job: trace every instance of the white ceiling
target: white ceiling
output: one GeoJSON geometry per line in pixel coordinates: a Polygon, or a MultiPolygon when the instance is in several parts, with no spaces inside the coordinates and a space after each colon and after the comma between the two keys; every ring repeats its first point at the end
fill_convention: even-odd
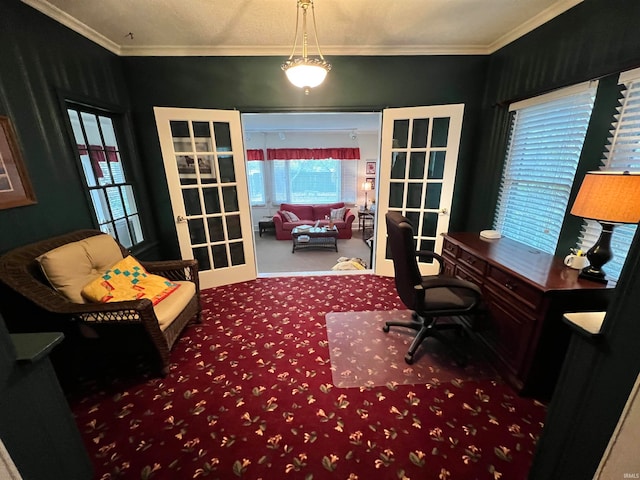
{"type": "MultiPolygon", "coordinates": [[[[113,52],[123,56],[141,55],[288,56],[291,52],[296,22],[296,0],[21,0],[113,52]]],[[[320,47],[324,55],[412,55],[448,54],[489,54],[534,29],[582,1],[577,0],[314,0],[320,47]]]]}
{"type": "MultiPolygon", "coordinates": [[[[223,56],[272,56],[289,57],[293,45],[296,17],[296,0],[22,0],[22,1],[116,54],[123,56],[181,56],[200,55],[223,56]]],[[[332,55],[384,55],[489,54],[534,29],[581,2],[580,0],[314,0],[319,40],[322,52],[330,63],[332,55]]],[[[381,116],[377,113],[305,113],[269,114],[243,115],[243,127],[246,132],[329,131],[364,132],[379,132],[381,116]]],[[[316,49],[310,45],[310,55],[317,55],[316,49]]]]}

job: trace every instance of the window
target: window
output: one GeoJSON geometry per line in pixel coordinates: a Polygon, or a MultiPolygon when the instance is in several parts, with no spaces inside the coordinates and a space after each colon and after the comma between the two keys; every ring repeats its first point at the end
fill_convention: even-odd
{"type": "Polygon", "coordinates": [[[555,252],[569,197],[596,95],[597,81],[574,86],[511,105],[512,123],[507,154],[500,190],[494,225],[503,235],[551,254],[555,252]]]}
{"type": "MultiPolygon", "coordinates": [[[[618,116],[612,125],[608,143],[609,147],[604,153],[602,170],[626,171],[640,171],[640,68],[620,74],[619,84],[625,85],[618,116]]],[[[604,267],[608,279],[617,280],[620,274],[637,227],[636,225],[621,225],[614,228],[611,243],[611,247],[614,257],[604,267]]],[[[596,221],[585,220],[580,238],[578,242],[578,248],[587,251],[597,240],[601,231],[601,226],[596,221]]]]}
{"type": "Polygon", "coordinates": [[[355,203],[356,199],[357,166],[360,153],[358,148],[326,148],[314,149],[304,148],[292,149],[267,149],[267,161],[262,161],[265,153],[261,150],[247,150],[247,167],[251,205],[264,205],[270,195],[270,201],[275,204],[287,203],[304,204],[345,202],[346,203],[355,203]],[[270,188],[269,195],[265,192],[267,184],[270,188]]]}
{"type": "Polygon", "coordinates": [[[67,111],[76,143],[79,160],[98,225],[100,230],[113,236],[125,247],[129,248],[143,241],[143,234],[137,206],[135,199],[133,185],[127,179],[114,124],[116,116],[103,111],[97,111],[67,102],[67,111]]]}
{"type": "Polygon", "coordinates": [[[247,165],[247,169],[248,187],[251,206],[262,206],[266,205],[265,180],[265,173],[264,150],[251,149],[246,151],[247,165]]]}

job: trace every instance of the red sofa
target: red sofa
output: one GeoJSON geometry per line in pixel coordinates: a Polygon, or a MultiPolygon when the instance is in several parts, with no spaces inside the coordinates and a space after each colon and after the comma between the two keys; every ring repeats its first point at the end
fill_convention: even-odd
{"type": "MultiPolygon", "coordinates": [[[[280,209],[273,217],[273,220],[277,239],[282,240],[292,239],[291,232],[297,225],[313,225],[320,219],[320,225],[326,225],[330,222],[324,218],[330,215],[331,210],[345,207],[344,201],[337,203],[329,204],[307,205],[281,204],[280,209]],[[293,222],[287,220],[282,213],[283,211],[290,212],[296,215],[300,220],[293,222]]],[[[352,226],[355,216],[347,206],[343,219],[333,221],[338,230],[338,238],[343,239],[350,239],[352,236],[352,226]]]]}

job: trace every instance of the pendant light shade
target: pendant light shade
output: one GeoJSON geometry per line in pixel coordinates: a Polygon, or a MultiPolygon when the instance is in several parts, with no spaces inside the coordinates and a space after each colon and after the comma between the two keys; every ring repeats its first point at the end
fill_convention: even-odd
{"type": "Polygon", "coordinates": [[[313,0],[297,0],[296,30],[292,52],[288,59],[281,67],[285,72],[290,82],[297,87],[304,89],[306,95],[309,93],[310,89],[318,86],[323,82],[331,66],[324,58],[320,50],[317,35],[313,0]],[[317,57],[308,57],[308,48],[307,14],[309,7],[311,8],[313,21],[314,34],[318,55],[317,57]],[[294,57],[298,41],[299,21],[302,12],[302,57],[294,57]]]}

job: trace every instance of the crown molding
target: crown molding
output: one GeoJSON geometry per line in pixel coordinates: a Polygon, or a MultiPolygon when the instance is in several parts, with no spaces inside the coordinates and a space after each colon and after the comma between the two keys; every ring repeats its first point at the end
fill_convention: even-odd
{"type": "Polygon", "coordinates": [[[97,32],[68,14],[44,0],[21,0],[21,1],[76,32],[113,53],[117,55],[121,55],[121,47],[117,44],[97,32]]]}
{"type": "Polygon", "coordinates": [[[565,0],[549,7],[537,15],[501,37],[488,46],[488,53],[491,54],[503,47],[532,31],[582,2],[584,0],[565,0]]]}

